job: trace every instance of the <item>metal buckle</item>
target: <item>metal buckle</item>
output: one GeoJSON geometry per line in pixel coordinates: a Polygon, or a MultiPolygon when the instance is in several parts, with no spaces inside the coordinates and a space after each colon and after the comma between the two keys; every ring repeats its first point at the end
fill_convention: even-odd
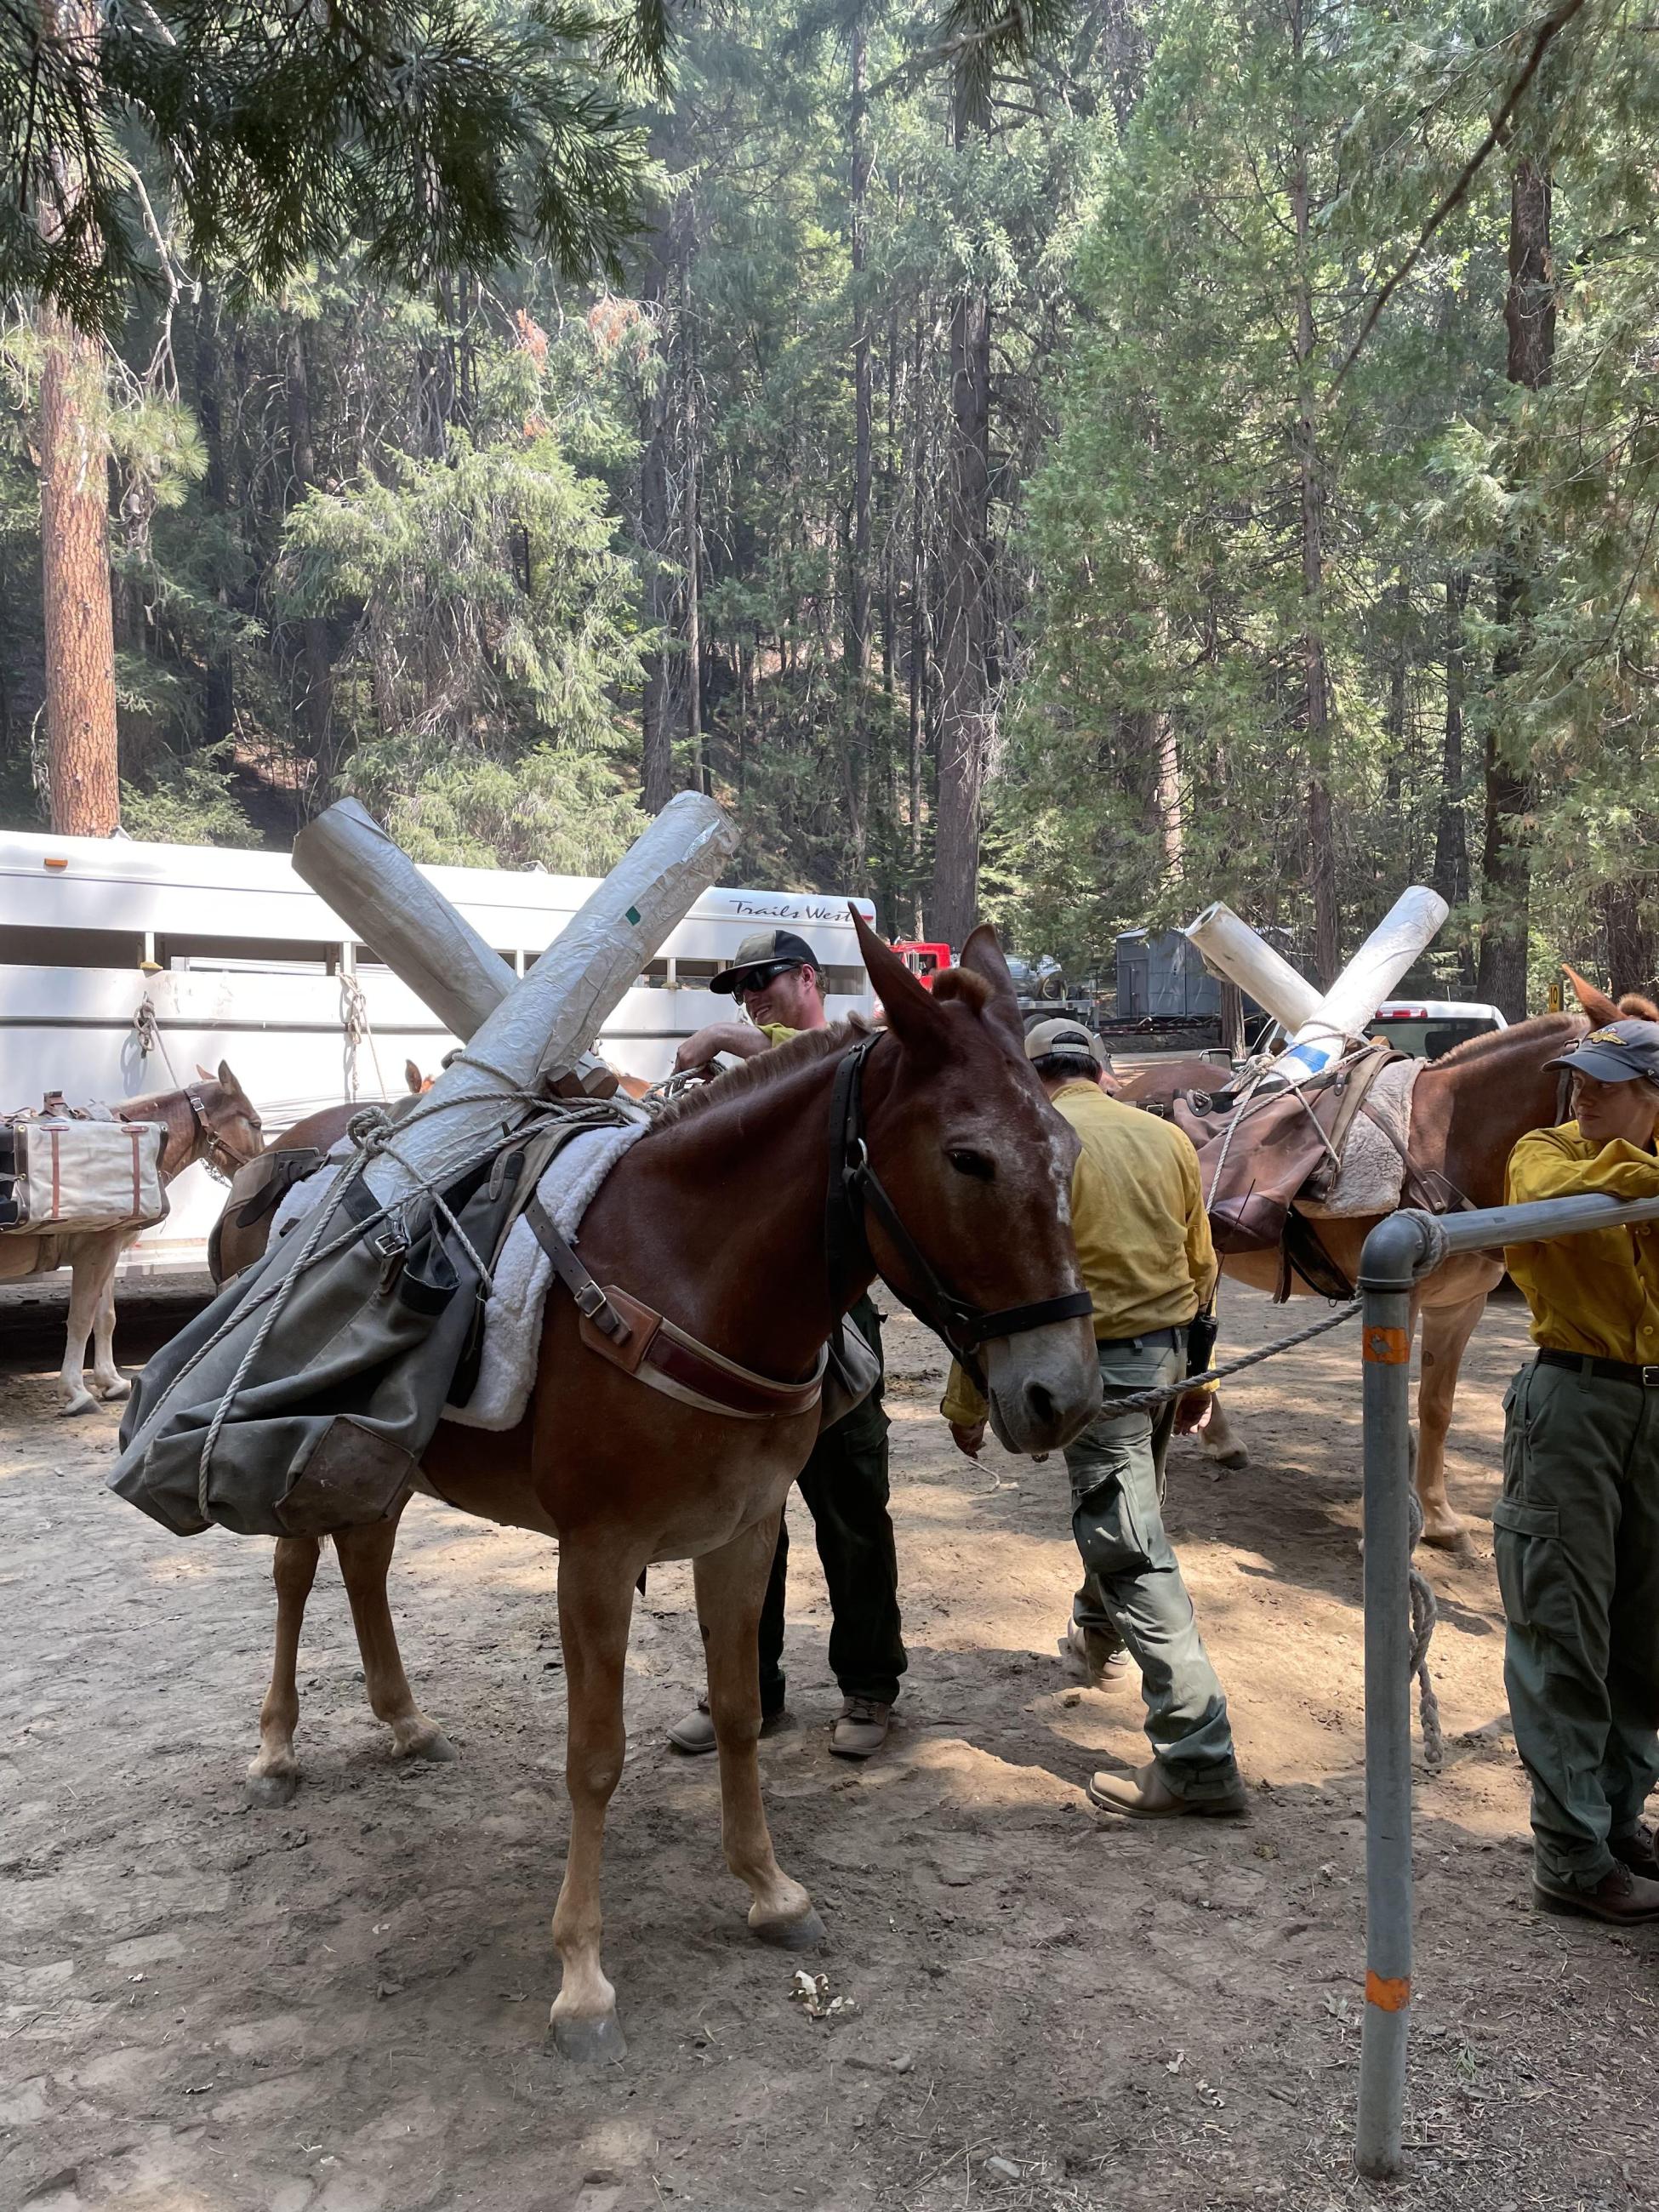
{"type": "Polygon", "coordinates": [[[410,1249],[411,1240],[399,1210],[388,1215],[380,1231],[371,1239],[373,1249],[386,1260],[392,1259],[410,1249]]]}
{"type": "Polygon", "coordinates": [[[1659,1389],[1659,1364],[1649,1364],[1642,1365],[1640,1371],[1642,1387],[1645,1389],[1659,1389]]]}

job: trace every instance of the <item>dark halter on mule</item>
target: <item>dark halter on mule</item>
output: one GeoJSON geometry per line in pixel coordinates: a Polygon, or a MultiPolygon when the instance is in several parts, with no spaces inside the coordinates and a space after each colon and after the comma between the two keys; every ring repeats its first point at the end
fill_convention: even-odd
{"type": "Polygon", "coordinates": [[[830,1165],[826,1210],[826,1248],[837,1339],[850,1282],[860,1266],[879,1273],[867,1237],[866,1214],[872,1212],[898,1254],[911,1287],[889,1286],[943,1342],[983,1396],[988,1389],[976,1350],[986,1341],[1091,1315],[1093,1300],[1086,1289],[991,1312],[957,1296],[945,1286],[904,1226],[870,1161],[865,1133],[862,1089],[864,1063],[886,1032],[878,1032],[849,1052],[837,1066],[830,1112],[830,1165]]]}
{"type": "MultiPolygon", "coordinates": [[[[887,1032],[865,1038],[837,1066],[831,1103],[829,1188],[826,1206],[826,1248],[836,1349],[839,1352],[842,1316],[857,1272],[879,1273],[866,1237],[865,1212],[873,1212],[902,1260],[909,1287],[890,1287],[935,1332],[983,1394],[986,1385],[976,1348],[986,1340],[1091,1315],[1093,1303],[1086,1289],[990,1313],[949,1291],[908,1233],[869,1160],[863,1111],[862,1076],[865,1061],[887,1032]]],[[[736,1365],[616,1286],[600,1287],[538,1204],[531,1204],[526,1217],[580,1310],[581,1338],[590,1349],[649,1386],[707,1410],[751,1419],[789,1417],[810,1410],[820,1397],[826,1355],[805,1382],[780,1383],[736,1365]]]]}

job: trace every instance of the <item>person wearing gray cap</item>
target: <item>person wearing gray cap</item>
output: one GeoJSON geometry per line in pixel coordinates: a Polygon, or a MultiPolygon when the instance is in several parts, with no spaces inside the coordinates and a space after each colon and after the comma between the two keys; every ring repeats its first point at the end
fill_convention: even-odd
{"type": "MultiPolygon", "coordinates": [[[[1127,1774],[1103,1769],[1091,1778],[1088,1795],[1102,1809],[1133,1819],[1235,1816],[1246,1810],[1224,1692],[1205,1649],[1163,1516],[1164,1460],[1183,1402],[1171,1396],[1157,1415],[1116,1401],[1176,1383],[1206,1365],[1205,1347],[1188,1344],[1212,1295],[1217,1273],[1194,1148],[1175,1126],[1117,1102],[1108,1094],[1108,1058],[1098,1039],[1073,1019],[1039,1023],[1026,1036],[1026,1051],[1055,1109],[1082,1141],[1070,1188],[1072,1224],[1082,1278],[1091,1294],[1103,1397],[1101,1413],[1066,1449],[1074,1536],[1085,1570],[1065,1647],[1082,1660],[1091,1681],[1104,1681],[1124,1646],[1139,1670],[1152,1760],[1127,1774]]],[[[983,1443],[987,1406],[960,1365],[954,1366],[941,1407],[960,1449],[975,1457],[983,1443]]]]}
{"type": "MultiPolygon", "coordinates": [[[[1659,1773],[1659,1225],[1609,1230],[1508,1248],[1505,1262],[1529,1305],[1537,1352],[1506,1393],[1503,1492],[1492,1507],[1495,1561],[1506,1619],[1505,1680],[1517,1752],[1531,1778],[1534,1897],[1541,1910],[1622,1923],[1659,1919],[1659,1856],[1639,1815],[1659,1773]]],[[[1511,1204],[1597,1192],[1624,1200],[1659,1196],[1659,1021],[1626,1018],[1597,1030],[1552,1065],[1571,1074],[1573,1120],[1523,1136],[1509,1159],[1506,1195],[1511,1204]]]]}

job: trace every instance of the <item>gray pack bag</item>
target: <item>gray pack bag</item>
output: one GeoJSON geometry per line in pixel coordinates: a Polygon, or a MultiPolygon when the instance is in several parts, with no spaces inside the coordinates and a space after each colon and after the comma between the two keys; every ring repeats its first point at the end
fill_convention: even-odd
{"type": "Polygon", "coordinates": [[[475,1381],[487,1287],[468,1251],[493,1257],[518,1209],[526,1163],[524,1146],[509,1139],[509,1149],[469,1167],[443,1194],[465,1242],[425,1195],[409,1198],[383,1217],[362,1182],[362,1161],[353,1163],[319,1249],[356,1230],[343,1250],[299,1270],[313,1222],[304,1218],[150,1361],[136,1384],[120,1427],[121,1455],[106,1480],[112,1490],[177,1534],[193,1534],[215,1523],[245,1534],[319,1535],[378,1521],[401,1506],[446,1403],[465,1403],[475,1381]],[[210,1428],[245,1358],[248,1361],[204,1468],[210,1428]],[[274,1292],[288,1285],[279,1316],[270,1322],[274,1292]]]}

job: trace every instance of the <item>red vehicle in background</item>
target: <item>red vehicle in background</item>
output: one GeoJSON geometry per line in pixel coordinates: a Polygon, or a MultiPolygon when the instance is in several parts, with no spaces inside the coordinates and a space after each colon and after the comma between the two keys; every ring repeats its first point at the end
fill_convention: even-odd
{"type": "Polygon", "coordinates": [[[892,948],[903,960],[906,966],[930,989],[934,977],[953,963],[952,950],[948,944],[939,942],[895,940],[892,948]]]}

